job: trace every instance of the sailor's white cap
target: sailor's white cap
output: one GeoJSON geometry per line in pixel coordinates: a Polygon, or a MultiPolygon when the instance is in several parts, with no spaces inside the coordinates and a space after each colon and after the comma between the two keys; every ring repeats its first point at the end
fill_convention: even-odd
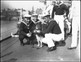
{"type": "Polygon", "coordinates": [[[27,14],[26,14],[22,17],[31,17],[31,15],[27,14]]]}

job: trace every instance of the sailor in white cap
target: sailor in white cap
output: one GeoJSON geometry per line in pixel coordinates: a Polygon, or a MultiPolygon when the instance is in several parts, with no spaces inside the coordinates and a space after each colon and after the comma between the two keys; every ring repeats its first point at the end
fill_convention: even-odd
{"type": "Polygon", "coordinates": [[[27,39],[27,43],[30,44],[29,37],[30,39],[31,35],[29,28],[29,23],[31,19],[31,15],[26,14],[23,16],[23,20],[20,24],[19,32],[19,36],[20,44],[24,46],[24,44],[23,40],[26,39],[27,39]]]}
{"type": "Polygon", "coordinates": [[[70,17],[72,20],[72,40],[71,44],[68,49],[70,50],[75,49],[76,49],[75,53],[76,51],[76,55],[80,60],[80,0],[75,0],[77,1],[73,0],[72,1],[72,2],[71,15],[70,13],[71,17],[70,17]]]}
{"type": "Polygon", "coordinates": [[[72,42],[70,47],[69,48],[69,49],[73,49],[77,48],[78,44],[77,40],[78,40],[80,45],[80,1],[76,0],[76,1],[73,0],[72,2],[71,15],[70,13],[71,17],[70,17],[72,20],[72,42]],[[79,31],[79,41],[78,38],[78,34],[77,36],[78,33],[79,31]]]}
{"type": "Polygon", "coordinates": [[[57,4],[53,7],[52,16],[53,19],[56,20],[56,21],[59,25],[61,29],[62,33],[63,40],[65,40],[64,34],[65,36],[64,29],[64,21],[67,17],[69,13],[69,8],[61,1],[63,0],[57,0],[56,2],[57,4]]]}
{"type": "Polygon", "coordinates": [[[36,24],[39,20],[38,19],[38,15],[36,14],[32,14],[31,19],[32,22],[36,24]]]}
{"type": "Polygon", "coordinates": [[[51,4],[46,7],[48,8],[45,8],[44,12],[43,10],[43,14],[49,13],[51,18],[53,16],[51,15],[53,10],[53,8],[56,4],[56,0],[54,0],[49,3],[51,4]]]}
{"type": "MultiPolygon", "coordinates": [[[[23,16],[23,20],[18,22],[17,25],[17,32],[15,34],[11,33],[11,36],[14,37],[19,37],[19,34],[21,27],[22,29],[21,25],[26,24],[24,25],[28,26],[29,24],[29,22],[31,18],[31,15],[26,14],[23,16]],[[22,23],[23,23],[23,24],[22,24],[22,23]]],[[[27,35],[28,35],[28,34],[27,33],[27,35]]]]}
{"type": "MultiPolygon", "coordinates": [[[[60,28],[56,21],[52,19],[50,19],[50,15],[49,14],[45,14],[44,16],[43,14],[43,18],[46,24],[42,25],[42,31],[39,33],[43,33],[45,36],[46,37],[42,38],[43,39],[39,42],[44,43],[48,45],[48,50],[46,51],[51,51],[56,50],[56,46],[55,43],[56,41],[59,42],[62,40],[63,40],[62,36],[61,32],[62,33],[60,28]]],[[[64,41],[62,41],[62,42],[63,42],[64,41]]]]}

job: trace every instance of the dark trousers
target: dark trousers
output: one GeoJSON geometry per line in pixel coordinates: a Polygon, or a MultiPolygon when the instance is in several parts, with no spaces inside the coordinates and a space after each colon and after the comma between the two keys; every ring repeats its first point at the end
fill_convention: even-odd
{"type": "Polygon", "coordinates": [[[28,44],[29,43],[30,43],[29,39],[30,38],[24,35],[19,35],[19,39],[21,44],[24,44],[23,40],[26,39],[28,44]]]}
{"type": "Polygon", "coordinates": [[[33,33],[29,39],[32,45],[33,45],[37,42],[35,34],[33,33]]]}

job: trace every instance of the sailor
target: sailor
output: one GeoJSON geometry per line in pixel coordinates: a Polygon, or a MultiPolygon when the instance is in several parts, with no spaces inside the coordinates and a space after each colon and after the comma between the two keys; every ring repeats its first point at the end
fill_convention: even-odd
{"type": "Polygon", "coordinates": [[[19,32],[19,36],[20,44],[24,46],[24,44],[23,40],[26,39],[28,44],[30,43],[29,39],[31,36],[31,34],[29,28],[29,23],[31,19],[31,15],[25,14],[21,23],[20,22],[19,32]]]}
{"type": "Polygon", "coordinates": [[[52,17],[55,21],[56,19],[56,21],[59,25],[62,32],[62,35],[64,41],[64,19],[66,19],[68,15],[69,11],[68,7],[64,4],[63,5],[63,1],[57,0],[56,3],[58,3],[54,5],[52,13],[52,17]]]}
{"type": "Polygon", "coordinates": [[[43,25],[46,27],[41,27],[44,29],[39,33],[42,33],[46,36],[40,41],[43,43],[47,44],[48,46],[48,50],[46,51],[51,51],[56,50],[56,47],[55,42],[57,41],[58,42],[62,40],[63,40],[62,35],[61,29],[60,28],[56,21],[52,19],[50,19],[50,15],[48,14],[47,14],[43,15],[44,22],[45,21],[46,21],[46,25],[43,25]]]}

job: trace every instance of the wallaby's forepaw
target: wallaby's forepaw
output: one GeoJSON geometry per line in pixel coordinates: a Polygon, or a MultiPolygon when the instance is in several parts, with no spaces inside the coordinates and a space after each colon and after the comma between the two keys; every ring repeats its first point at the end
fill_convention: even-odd
{"type": "Polygon", "coordinates": [[[11,33],[11,37],[14,37],[13,33],[11,33]]]}

